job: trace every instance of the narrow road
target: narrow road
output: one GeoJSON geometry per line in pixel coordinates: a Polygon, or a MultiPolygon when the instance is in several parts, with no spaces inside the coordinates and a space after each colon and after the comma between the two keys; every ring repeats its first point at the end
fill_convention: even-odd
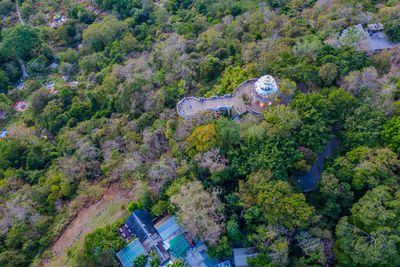
{"type": "Polygon", "coordinates": [[[16,8],[19,20],[22,25],[24,25],[25,24],[23,20],[22,19],[19,8],[18,3],[18,1],[16,1],[16,8]]]}
{"type": "MultiPolygon", "coordinates": [[[[27,74],[26,68],[24,64],[23,60],[19,59],[18,62],[20,65],[22,72],[22,78],[24,78],[28,77],[28,72],[27,74]]],[[[25,25],[24,21],[22,19],[18,4],[18,0],[16,2],[16,8],[18,17],[21,24],[21,25],[25,25]]]]}
{"type": "Polygon", "coordinates": [[[23,60],[19,59],[18,62],[20,65],[22,72],[22,78],[24,78],[28,77],[28,72],[27,74],[26,68],[24,64],[23,60]]]}

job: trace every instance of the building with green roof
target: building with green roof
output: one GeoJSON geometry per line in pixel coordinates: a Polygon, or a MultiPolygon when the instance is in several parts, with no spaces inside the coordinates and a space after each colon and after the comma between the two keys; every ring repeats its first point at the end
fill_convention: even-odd
{"type": "Polygon", "coordinates": [[[172,255],[177,258],[181,258],[190,247],[189,245],[183,236],[183,234],[181,233],[170,241],[169,242],[170,248],[169,246],[169,251],[171,254],[172,255]]]}

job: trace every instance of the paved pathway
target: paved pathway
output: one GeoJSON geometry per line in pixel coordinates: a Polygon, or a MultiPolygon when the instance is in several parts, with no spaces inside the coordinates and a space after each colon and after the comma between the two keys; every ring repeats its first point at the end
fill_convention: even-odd
{"type": "Polygon", "coordinates": [[[18,3],[18,1],[16,1],[16,8],[18,17],[21,24],[24,25],[25,24],[23,20],[22,19],[19,8],[18,3]]]}
{"type": "Polygon", "coordinates": [[[228,94],[223,96],[213,96],[210,98],[203,98],[187,97],[183,99],[178,103],[177,108],[178,114],[185,118],[189,118],[195,115],[196,113],[208,110],[214,110],[212,111],[223,110],[228,110],[234,108],[238,114],[242,114],[246,112],[251,111],[255,113],[260,113],[261,111],[258,106],[251,103],[247,104],[244,102],[243,95],[247,95],[249,102],[251,102],[252,94],[252,90],[256,81],[258,80],[258,78],[254,78],[246,81],[240,84],[235,90],[233,95],[228,94]]]}
{"type": "MultiPolygon", "coordinates": [[[[28,72],[27,74],[26,68],[23,61],[19,59],[18,62],[20,65],[22,72],[22,78],[24,78],[28,77],[28,72]]],[[[24,21],[22,19],[18,4],[18,1],[16,1],[16,9],[19,21],[20,21],[21,25],[25,25],[24,21]]]]}

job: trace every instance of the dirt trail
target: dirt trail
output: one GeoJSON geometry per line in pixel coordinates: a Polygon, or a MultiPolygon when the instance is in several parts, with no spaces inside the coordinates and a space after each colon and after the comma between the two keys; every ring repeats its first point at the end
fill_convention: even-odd
{"type": "Polygon", "coordinates": [[[23,20],[22,19],[18,4],[18,1],[16,1],[16,9],[19,20],[22,25],[24,25],[25,24],[23,20]]]}
{"type": "Polygon", "coordinates": [[[125,204],[130,203],[133,199],[133,193],[119,187],[119,185],[115,184],[108,188],[101,200],[94,204],[86,208],[82,209],[79,213],[67,227],[58,239],[49,249],[53,252],[55,256],[52,262],[44,264],[47,266],[67,266],[66,250],[72,247],[74,244],[82,242],[85,235],[97,228],[113,222],[118,219],[126,215],[126,211],[121,209],[121,204],[125,204]]]}
{"type": "Polygon", "coordinates": [[[19,58],[18,62],[20,65],[20,67],[22,71],[22,78],[25,78],[29,76],[27,72],[26,68],[23,61],[20,59],[19,58]]]}

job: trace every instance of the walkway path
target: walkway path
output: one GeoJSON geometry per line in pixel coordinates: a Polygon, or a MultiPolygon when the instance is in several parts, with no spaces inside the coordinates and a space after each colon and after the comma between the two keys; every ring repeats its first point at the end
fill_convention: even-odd
{"type": "Polygon", "coordinates": [[[303,192],[309,192],[315,190],[323,172],[323,168],[325,164],[325,160],[328,156],[330,157],[335,155],[335,151],[340,144],[336,138],[332,138],[330,142],[327,143],[324,150],[318,154],[317,159],[309,171],[304,171],[299,174],[298,178],[297,183],[303,192]]]}
{"type": "MultiPolygon", "coordinates": [[[[26,68],[23,61],[20,59],[19,58],[18,62],[20,65],[22,72],[22,78],[24,78],[28,77],[28,72],[27,74],[26,68]]],[[[24,21],[22,19],[18,4],[18,0],[16,2],[16,9],[19,21],[20,21],[21,25],[25,25],[24,21]]]]}
{"type": "Polygon", "coordinates": [[[25,24],[23,20],[22,19],[18,4],[18,0],[16,2],[16,8],[18,17],[21,24],[24,25],[25,24]]]}
{"type": "Polygon", "coordinates": [[[246,104],[244,100],[244,96],[245,94],[251,103],[252,94],[252,90],[256,81],[258,80],[258,78],[254,78],[246,81],[240,84],[235,90],[233,95],[228,94],[223,96],[213,96],[210,98],[204,98],[187,97],[183,99],[178,103],[177,108],[178,114],[185,118],[189,118],[195,115],[196,113],[208,110],[216,111],[221,110],[228,110],[234,108],[238,114],[242,114],[246,112],[251,111],[255,113],[260,113],[258,106],[250,104],[246,104]]]}
{"type": "Polygon", "coordinates": [[[28,77],[28,74],[25,66],[23,61],[20,59],[18,59],[18,63],[20,64],[20,67],[22,71],[22,78],[24,78],[28,77]]]}

